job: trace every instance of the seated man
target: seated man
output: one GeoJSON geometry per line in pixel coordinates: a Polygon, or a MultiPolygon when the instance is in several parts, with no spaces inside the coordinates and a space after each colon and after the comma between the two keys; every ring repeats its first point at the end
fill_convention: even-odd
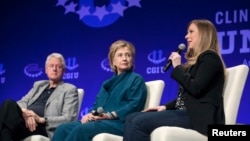
{"type": "Polygon", "coordinates": [[[5,100],[0,108],[0,141],[12,141],[21,140],[29,136],[38,134],[51,138],[55,129],[59,124],[69,122],[77,119],[78,109],[78,94],[76,86],[68,83],[64,83],[62,79],[63,75],[65,71],[65,62],[64,58],[61,54],[57,53],[51,53],[47,58],[45,65],[45,71],[49,80],[43,80],[35,82],[32,89],[20,100],[16,102],[12,100],[5,100]]]}

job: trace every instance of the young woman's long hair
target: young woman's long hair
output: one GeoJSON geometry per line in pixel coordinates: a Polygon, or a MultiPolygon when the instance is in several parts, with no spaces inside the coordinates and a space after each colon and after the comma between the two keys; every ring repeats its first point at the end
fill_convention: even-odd
{"type": "Polygon", "coordinates": [[[191,24],[195,24],[197,26],[199,34],[199,38],[198,42],[195,47],[191,49],[189,47],[187,50],[185,57],[187,61],[185,65],[188,68],[196,63],[198,56],[203,52],[207,50],[211,50],[217,53],[221,60],[223,64],[225,70],[226,67],[221,55],[220,50],[219,42],[218,40],[217,31],[213,23],[208,20],[204,19],[197,20],[196,18],[196,20],[192,20],[188,25],[188,29],[191,24]]]}

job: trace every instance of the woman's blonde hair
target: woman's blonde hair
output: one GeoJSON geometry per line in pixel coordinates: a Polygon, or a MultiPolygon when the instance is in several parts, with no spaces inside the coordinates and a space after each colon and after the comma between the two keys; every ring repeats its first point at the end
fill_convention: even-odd
{"type": "Polygon", "coordinates": [[[199,34],[199,38],[198,42],[194,48],[188,48],[186,53],[185,56],[185,57],[187,61],[185,66],[188,67],[195,64],[199,55],[203,52],[207,50],[211,50],[217,53],[219,56],[220,57],[225,69],[225,65],[220,52],[219,42],[218,40],[217,31],[214,25],[211,21],[204,19],[195,19],[197,20],[193,20],[189,23],[187,29],[191,24],[195,24],[197,26],[199,34]]]}
{"type": "Polygon", "coordinates": [[[113,59],[117,50],[121,48],[127,47],[131,52],[132,58],[132,64],[133,64],[131,68],[132,69],[134,68],[134,64],[135,52],[135,48],[133,44],[125,40],[118,40],[113,43],[111,45],[109,49],[108,57],[109,59],[109,63],[112,70],[116,72],[116,67],[113,63],[113,59]]]}

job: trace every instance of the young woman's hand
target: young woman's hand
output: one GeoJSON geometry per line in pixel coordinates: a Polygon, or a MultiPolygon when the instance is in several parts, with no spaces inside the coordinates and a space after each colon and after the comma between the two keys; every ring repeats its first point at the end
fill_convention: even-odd
{"type": "Polygon", "coordinates": [[[142,111],[142,112],[155,111],[161,111],[166,110],[166,106],[158,106],[154,107],[148,108],[142,111]]]}

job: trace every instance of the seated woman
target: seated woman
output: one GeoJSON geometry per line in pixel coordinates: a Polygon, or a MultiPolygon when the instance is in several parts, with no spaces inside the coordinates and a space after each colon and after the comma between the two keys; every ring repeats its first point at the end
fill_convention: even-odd
{"type": "Polygon", "coordinates": [[[54,135],[51,141],[91,141],[94,136],[100,133],[104,132],[119,135],[123,135],[124,126],[125,118],[129,113],[141,111],[144,107],[146,99],[147,93],[145,82],[142,76],[134,72],[133,71],[134,66],[135,50],[134,46],[130,42],[122,40],[118,40],[111,45],[110,50],[108,56],[112,70],[115,72],[114,76],[107,80],[103,83],[98,94],[95,102],[92,109],[97,110],[102,106],[104,113],[95,114],[91,113],[86,114],[79,122],[73,122],[65,124],[60,125],[56,130],[54,135]]]}
{"type": "Polygon", "coordinates": [[[172,101],[163,105],[147,109],[142,112],[133,113],[127,116],[125,126],[124,136],[123,141],[150,141],[150,135],[153,130],[161,126],[174,126],[192,129],[197,131],[202,134],[207,135],[207,126],[210,124],[224,124],[223,98],[222,98],[224,82],[225,82],[225,65],[220,53],[219,42],[216,29],[212,22],[204,19],[190,21],[188,26],[187,33],[185,37],[188,44],[188,49],[185,56],[187,60],[186,64],[181,64],[181,56],[176,52],[172,52],[169,58],[172,62],[174,68],[171,74],[171,76],[175,81],[179,83],[179,89],[177,97],[172,101]]]}

